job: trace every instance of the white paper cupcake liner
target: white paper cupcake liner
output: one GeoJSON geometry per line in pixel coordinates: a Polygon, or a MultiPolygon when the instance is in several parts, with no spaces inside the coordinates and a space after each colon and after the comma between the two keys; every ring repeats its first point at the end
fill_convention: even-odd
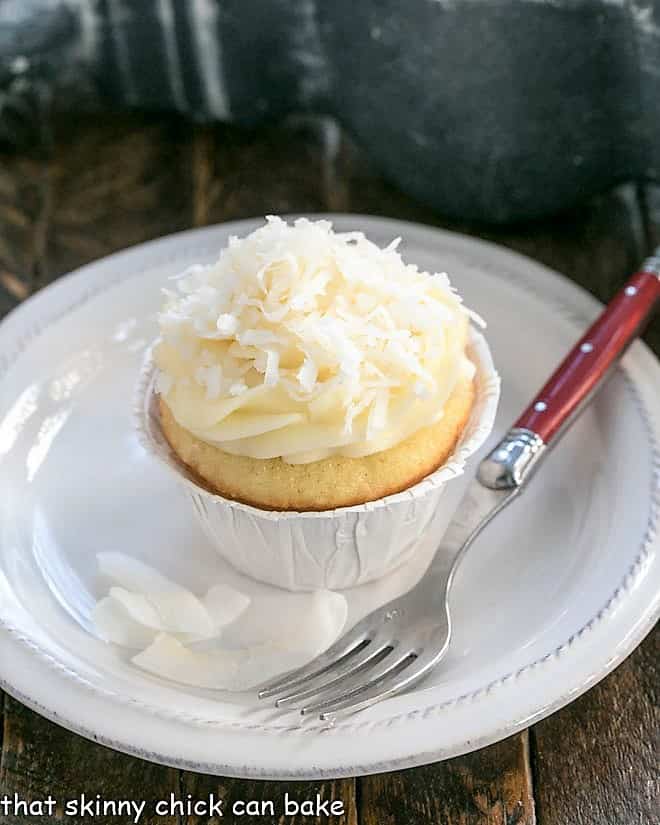
{"type": "Polygon", "coordinates": [[[463,474],[468,460],[483,444],[493,428],[500,392],[500,380],[484,337],[472,328],[468,353],[476,368],[476,398],[468,422],[451,458],[433,473],[406,490],[371,502],[333,510],[313,512],[269,511],[227,499],[204,488],[171,449],[161,429],[159,409],[154,388],[156,368],[148,352],[139,378],[135,409],[136,427],[142,446],[179,479],[191,502],[193,511],[219,553],[238,570],[253,578],[293,591],[348,588],[380,578],[406,562],[419,547],[429,541],[439,543],[454,513],[455,504],[443,493],[448,482],[463,474]]]}

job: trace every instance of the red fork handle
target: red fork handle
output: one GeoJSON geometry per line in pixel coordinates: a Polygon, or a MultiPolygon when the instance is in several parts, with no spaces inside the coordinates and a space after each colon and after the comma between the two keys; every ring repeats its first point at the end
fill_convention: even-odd
{"type": "Polygon", "coordinates": [[[548,446],[562,432],[579,413],[599,388],[622,356],[628,346],[640,332],[650,317],[660,298],[660,248],[625,285],[615,296],[598,318],[576,344],[513,426],[532,431],[548,446]]]}

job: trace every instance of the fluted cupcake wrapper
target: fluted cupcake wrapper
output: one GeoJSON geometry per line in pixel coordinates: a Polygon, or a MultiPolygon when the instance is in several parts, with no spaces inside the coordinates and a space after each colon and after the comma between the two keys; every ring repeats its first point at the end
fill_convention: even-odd
{"type": "Polygon", "coordinates": [[[157,371],[150,351],[145,359],[138,382],[135,404],[135,423],[141,445],[179,480],[191,502],[193,512],[221,556],[247,576],[290,590],[342,589],[373,581],[393,571],[430,543],[438,545],[455,511],[456,498],[444,495],[448,483],[465,473],[467,461],[483,444],[493,429],[500,393],[500,380],[484,337],[472,328],[467,353],[476,366],[475,384],[476,395],[470,417],[450,459],[420,482],[401,492],[359,505],[316,512],[270,511],[227,499],[204,488],[172,450],[161,429],[158,400],[154,388],[157,371]]]}

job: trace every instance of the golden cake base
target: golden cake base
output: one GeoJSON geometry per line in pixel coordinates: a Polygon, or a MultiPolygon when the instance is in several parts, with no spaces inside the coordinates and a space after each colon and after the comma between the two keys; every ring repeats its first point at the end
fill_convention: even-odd
{"type": "Polygon", "coordinates": [[[407,489],[434,471],[450,457],[470,415],[475,396],[473,382],[464,380],[458,384],[445,406],[444,415],[437,423],[421,429],[394,447],[365,457],[354,458],[335,456],[307,464],[288,464],[280,458],[260,459],[230,454],[197,438],[176,422],[166,402],[160,398],[161,427],[170,445],[179,458],[201,481],[205,487],[225,497],[267,510],[320,511],[355,505],[378,499],[407,489]]]}

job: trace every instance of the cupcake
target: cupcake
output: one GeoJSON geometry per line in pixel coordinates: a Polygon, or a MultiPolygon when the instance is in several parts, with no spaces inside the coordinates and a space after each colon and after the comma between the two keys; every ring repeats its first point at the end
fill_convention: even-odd
{"type": "Polygon", "coordinates": [[[182,275],[159,317],[162,339],[155,349],[163,430],[173,450],[207,488],[228,498],[269,510],[322,511],[364,503],[407,489],[442,465],[452,453],[474,403],[474,366],[466,354],[469,317],[445,275],[432,276],[403,261],[394,243],[382,250],[359,233],[334,233],[329,222],[300,219],[292,225],[271,217],[265,225],[243,239],[232,238],[214,266],[192,268],[182,275]]]}
{"type": "Polygon", "coordinates": [[[240,568],[254,576],[295,589],[350,585],[379,576],[409,555],[424,529],[437,521],[433,502],[420,509],[421,491],[438,493],[447,477],[460,473],[468,442],[472,452],[492,427],[497,381],[485,342],[470,326],[470,315],[445,274],[430,274],[404,262],[397,250],[398,239],[382,249],[357,232],[335,233],[330,222],[300,219],[291,224],[274,217],[244,238],[232,237],[214,265],[190,267],[175,280],[159,316],[160,336],[147,369],[150,381],[146,409],[158,450],[168,452],[167,464],[177,467],[195,501],[195,510],[223,553],[240,568]],[[379,514],[380,561],[343,565],[337,546],[353,543],[348,556],[361,556],[356,532],[348,542],[337,519],[361,513],[379,514]],[[296,555],[330,560],[334,574],[322,560],[315,574],[278,570],[272,545],[262,555],[270,561],[264,566],[247,542],[269,542],[255,519],[277,526],[271,541],[285,545],[286,567],[296,567],[296,555]],[[400,502],[407,502],[409,512],[386,527],[400,502]],[[404,533],[413,513],[419,524],[404,533]],[[236,527],[247,514],[252,526],[236,527]]]}

